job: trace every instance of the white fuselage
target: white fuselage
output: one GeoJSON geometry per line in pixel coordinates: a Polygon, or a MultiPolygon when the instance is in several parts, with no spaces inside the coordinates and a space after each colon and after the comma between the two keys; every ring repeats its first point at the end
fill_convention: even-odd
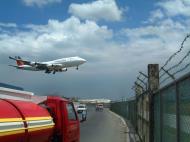
{"type": "Polygon", "coordinates": [[[54,64],[58,64],[62,65],[63,68],[74,67],[76,67],[86,62],[86,60],[79,57],[71,57],[67,58],[63,58],[47,62],[42,62],[43,64],[47,64],[51,65],[54,64]]]}
{"type": "MultiPolygon", "coordinates": [[[[78,69],[78,66],[86,62],[86,60],[82,58],[76,56],[76,57],[63,58],[51,61],[45,62],[40,62],[40,64],[45,65],[47,66],[48,70],[52,71],[57,70],[66,69],[70,67],[77,67],[78,69]]],[[[28,70],[35,71],[39,71],[46,70],[42,68],[38,68],[34,65],[35,66],[27,65],[22,65],[18,67],[20,68],[18,69],[28,70]]],[[[35,62],[31,62],[34,64],[35,64],[35,62]]]]}

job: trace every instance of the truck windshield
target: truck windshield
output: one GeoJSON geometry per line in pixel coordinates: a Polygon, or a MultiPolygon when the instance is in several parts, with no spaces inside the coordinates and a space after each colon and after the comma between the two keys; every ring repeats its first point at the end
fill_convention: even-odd
{"type": "Polygon", "coordinates": [[[70,120],[77,120],[77,119],[73,105],[69,103],[70,104],[67,104],[68,118],[70,120]]]}

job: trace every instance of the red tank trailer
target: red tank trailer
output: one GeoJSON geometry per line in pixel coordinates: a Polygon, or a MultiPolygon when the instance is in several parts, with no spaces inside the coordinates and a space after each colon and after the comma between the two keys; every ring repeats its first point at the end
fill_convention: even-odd
{"type": "Polygon", "coordinates": [[[76,112],[74,108],[73,103],[66,99],[61,98],[53,96],[49,96],[46,100],[39,104],[34,103],[30,101],[15,100],[9,99],[0,99],[0,142],[79,142],[80,140],[79,120],[76,112]]]}

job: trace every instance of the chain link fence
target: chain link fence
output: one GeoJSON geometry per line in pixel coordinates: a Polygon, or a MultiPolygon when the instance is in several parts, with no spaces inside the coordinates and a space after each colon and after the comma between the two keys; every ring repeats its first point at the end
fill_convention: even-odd
{"type": "Polygon", "coordinates": [[[190,74],[188,74],[173,82],[151,95],[153,96],[152,101],[153,105],[151,110],[149,106],[150,106],[149,95],[147,91],[132,100],[119,102],[111,102],[111,110],[124,117],[127,121],[131,123],[139,136],[142,142],[190,142],[190,74]],[[153,117],[153,122],[150,121],[149,117],[153,117]],[[153,130],[152,134],[149,130],[153,130]],[[151,133],[153,136],[149,137],[151,133]],[[154,115],[150,115],[151,112],[154,115]]]}
{"type": "Polygon", "coordinates": [[[139,137],[142,142],[190,142],[190,68],[190,50],[187,50],[187,52],[183,53],[187,39],[190,39],[190,33],[184,39],[180,45],[179,50],[172,54],[159,70],[158,64],[149,64],[148,69],[148,75],[142,72],[139,73],[135,82],[135,86],[131,88],[135,90],[136,94],[135,98],[131,100],[119,102],[111,102],[111,110],[117,113],[122,116],[132,124],[136,131],[139,137]],[[177,59],[174,65],[169,65],[175,57],[177,59]],[[182,54],[179,58],[180,52],[182,54]],[[180,75],[185,74],[184,77],[180,75]],[[160,86],[162,87],[160,90],[160,86]]]}
{"type": "Polygon", "coordinates": [[[153,94],[154,96],[154,142],[189,142],[190,140],[190,74],[187,74],[187,75],[174,82],[160,90],[157,93],[153,94]]]}

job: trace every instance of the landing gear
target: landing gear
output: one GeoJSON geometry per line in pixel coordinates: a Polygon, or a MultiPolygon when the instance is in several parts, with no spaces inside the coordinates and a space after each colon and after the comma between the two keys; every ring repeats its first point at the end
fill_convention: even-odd
{"type": "Polygon", "coordinates": [[[79,69],[77,65],[76,70],[78,70],[79,69]]]}
{"type": "Polygon", "coordinates": [[[57,71],[53,71],[53,74],[57,73],[55,72],[57,71]]]}
{"type": "Polygon", "coordinates": [[[47,69],[46,68],[45,73],[47,73],[47,74],[51,73],[51,71],[47,69]]]}

